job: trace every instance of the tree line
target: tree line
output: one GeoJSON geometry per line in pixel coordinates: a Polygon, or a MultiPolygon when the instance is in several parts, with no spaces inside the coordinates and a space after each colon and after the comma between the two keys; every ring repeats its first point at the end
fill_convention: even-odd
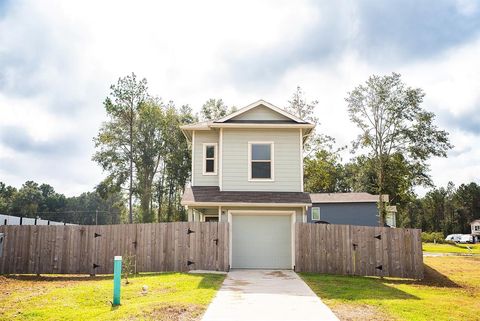
{"type": "Polygon", "coordinates": [[[47,184],[41,184],[31,181],[27,181],[18,189],[0,182],[0,214],[34,218],[38,217],[47,220],[69,223],[86,225],[103,224],[118,224],[125,220],[126,211],[123,194],[119,193],[102,194],[102,191],[98,190],[83,193],[79,196],[67,197],[61,193],[57,193],[51,185],[47,184]]]}
{"type": "MultiPolygon", "coordinates": [[[[304,182],[306,192],[365,192],[390,195],[390,205],[398,206],[397,223],[403,227],[417,227],[427,231],[441,231],[445,233],[468,232],[470,221],[480,217],[480,189],[476,183],[463,184],[456,188],[451,183],[446,187],[434,187],[428,163],[432,157],[445,157],[452,146],[446,132],[435,125],[435,115],[421,107],[425,93],[420,89],[407,86],[397,73],[383,76],[372,76],[347,94],[345,100],[350,120],[360,133],[349,145],[339,147],[334,138],[323,132],[316,113],[318,100],[307,100],[305,92],[298,86],[284,106],[285,110],[318,126],[309,137],[304,148],[304,182]],[[431,190],[423,197],[418,197],[414,191],[419,185],[431,190]],[[350,157],[345,161],[341,158],[348,150],[350,157]]],[[[220,118],[236,110],[236,106],[227,106],[222,99],[208,99],[201,108],[199,114],[193,112],[189,105],[176,106],[173,101],[166,102],[149,92],[147,79],[139,79],[132,73],[114,83],[104,102],[107,117],[94,140],[96,150],[92,159],[102,167],[107,177],[91,191],[75,198],[68,198],[56,193],[47,185],[27,182],[19,190],[5,186],[0,190],[0,212],[21,214],[28,216],[50,212],[65,213],[64,217],[53,214],[44,218],[59,220],[71,219],[73,223],[92,224],[92,214],[86,214],[80,219],[81,208],[87,211],[97,206],[106,212],[98,220],[106,223],[123,222],[149,222],[186,220],[186,212],[179,202],[191,175],[191,149],[180,129],[180,125],[220,118]],[[73,209],[78,214],[70,214],[73,209]]],[[[386,211],[383,202],[379,202],[380,219],[384,222],[386,211]]]]}

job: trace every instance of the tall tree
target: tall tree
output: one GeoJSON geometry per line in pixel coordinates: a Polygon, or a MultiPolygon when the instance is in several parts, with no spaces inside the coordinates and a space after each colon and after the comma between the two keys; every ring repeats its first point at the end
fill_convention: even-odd
{"type": "Polygon", "coordinates": [[[133,197],[135,145],[134,141],[135,137],[134,128],[135,130],[139,110],[142,105],[149,97],[147,90],[147,82],[145,78],[137,82],[136,74],[132,74],[118,80],[117,84],[112,85],[110,95],[105,99],[104,104],[109,120],[103,124],[98,135],[94,140],[97,150],[92,159],[99,163],[117,185],[122,186],[128,180],[129,223],[133,223],[133,212],[132,201],[133,197]]]}
{"type": "Polygon", "coordinates": [[[185,124],[199,121],[193,113],[191,107],[187,105],[183,105],[177,110],[171,101],[168,105],[165,111],[165,121],[166,127],[165,132],[166,136],[165,141],[165,157],[162,162],[158,177],[155,184],[155,198],[158,208],[158,221],[185,220],[185,214],[184,208],[180,205],[180,198],[191,173],[191,150],[179,126],[185,124]]]}
{"type": "Polygon", "coordinates": [[[345,172],[343,166],[340,162],[340,158],[336,153],[332,153],[324,149],[322,149],[317,151],[313,157],[307,157],[304,162],[304,177],[305,191],[316,193],[320,192],[324,193],[347,192],[349,188],[346,183],[345,172]]]}
{"type": "MultiPolygon", "coordinates": [[[[452,182],[449,182],[446,188],[445,187],[435,188],[428,192],[422,200],[422,210],[421,215],[423,216],[420,221],[420,228],[429,231],[441,231],[447,234],[453,232],[451,222],[454,215],[454,211],[452,201],[456,192],[455,187],[452,182]]],[[[458,232],[460,232],[461,227],[458,232]]]]}
{"type": "MultiPolygon", "coordinates": [[[[407,86],[402,82],[399,74],[393,73],[386,76],[371,76],[365,83],[355,88],[346,98],[350,120],[360,129],[361,133],[353,143],[354,151],[361,149],[365,150],[375,163],[377,194],[382,195],[385,191],[385,177],[388,173],[386,167],[391,155],[397,153],[402,155],[407,163],[428,170],[427,160],[433,156],[446,157],[448,150],[453,147],[449,142],[448,133],[440,129],[433,123],[435,115],[425,110],[421,107],[424,95],[423,91],[419,88],[412,88],[407,86]]],[[[380,196],[379,202],[380,218],[381,225],[384,225],[385,213],[385,205],[380,196]]]]}
{"type": "Polygon", "coordinates": [[[470,222],[480,218],[480,186],[473,182],[468,184],[461,184],[456,190],[452,198],[453,199],[453,203],[451,207],[455,209],[453,212],[453,216],[450,221],[451,228],[457,228],[451,232],[469,233],[470,229],[470,222]]]}
{"type": "Polygon", "coordinates": [[[203,120],[213,120],[221,118],[235,111],[237,109],[234,107],[229,108],[227,105],[225,105],[222,99],[219,99],[209,98],[202,107],[201,110],[201,115],[203,120]]]}
{"type": "Polygon", "coordinates": [[[315,124],[316,126],[305,142],[303,147],[304,177],[304,190],[310,192],[335,192],[342,191],[346,188],[343,183],[344,181],[342,174],[343,173],[338,150],[333,150],[334,138],[319,132],[319,121],[315,114],[315,110],[318,104],[318,100],[307,101],[305,92],[298,85],[284,109],[291,114],[301,119],[315,124]]]}
{"type": "Polygon", "coordinates": [[[26,181],[14,196],[12,202],[12,212],[17,215],[34,218],[37,214],[38,210],[41,205],[43,200],[41,191],[37,182],[31,181],[26,181]]]}
{"type": "Polygon", "coordinates": [[[284,109],[291,114],[303,120],[308,121],[316,125],[316,127],[307,140],[304,147],[304,153],[306,157],[313,155],[320,150],[324,150],[336,155],[337,151],[333,152],[333,145],[335,141],[332,137],[322,133],[318,129],[320,124],[318,119],[315,115],[315,110],[318,104],[318,100],[313,100],[308,102],[305,92],[301,88],[300,86],[297,86],[296,90],[292,95],[287,105],[284,109]]]}
{"type": "Polygon", "coordinates": [[[2,182],[0,182],[0,213],[3,214],[9,213],[11,210],[12,203],[14,195],[18,192],[17,191],[15,187],[9,186],[2,182]]]}
{"type": "Polygon", "coordinates": [[[134,158],[135,167],[137,175],[135,190],[140,200],[141,222],[154,222],[154,216],[152,208],[153,183],[155,176],[158,172],[159,165],[165,156],[165,145],[166,125],[162,102],[157,99],[150,99],[143,103],[139,109],[138,120],[136,123],[135,140],[136,152],[134,158]]]}
{"type": "Polygon", "coordinates": [[[314,124],[318,124],[318,117],[315,116],[315,110],[318,104],[318,100],[313,100],[309,102],[308,101],[305,93],[300,86],[297,86],[296,91],[292,94],[291,98],[288,102],[288,104],[285,108],[286,111],[293,115],[294,115],[303,120],[308,121],[314,124]]]}

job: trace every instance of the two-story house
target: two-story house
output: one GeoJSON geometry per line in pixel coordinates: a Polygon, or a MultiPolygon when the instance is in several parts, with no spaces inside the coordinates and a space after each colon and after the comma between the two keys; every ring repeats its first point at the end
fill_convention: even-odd
{"type": "Polygon", "coordinates": [[[192,150],[192,170],[191,187],[187,188],[181,203],[187,208],[189,221],[215,221],[228,222],[230,226],[230,268],[260,268],[293,269],[295,264],[295,222],[307,222],[306,212],[311,203],[309,194],[303,192],[303,146],[306,139],[313,129],[315,124],[304,121],[265,101],[260,100],[221,119],[182,126],[181,129],[191,144],[192,150]]]}

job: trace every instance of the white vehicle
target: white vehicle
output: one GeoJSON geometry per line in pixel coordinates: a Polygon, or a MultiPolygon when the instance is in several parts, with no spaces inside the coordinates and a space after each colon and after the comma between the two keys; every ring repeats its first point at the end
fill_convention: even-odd
{"type": "Polygon", "coordinates": [[[462,236],[462,234],[452,234],[448,235],[445,239],[447,241],[452,241],[456,243],[460,242],[460,240],[462,236]]]}
{"type": "Polygon", "coordinates": [[[460,243],[473,243],[473,236],[469,234],[463,234],[460,239],[459,242],[460,243]]]}

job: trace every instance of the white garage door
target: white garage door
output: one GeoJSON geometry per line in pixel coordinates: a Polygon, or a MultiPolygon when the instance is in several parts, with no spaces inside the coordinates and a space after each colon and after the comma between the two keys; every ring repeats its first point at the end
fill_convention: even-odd
{"type": "Polygon", "coordinates": [[[292,261],[291,224],[291,215],[232,215],[232,268],[251,268],[274,269],[292,269],[292,261]]]}

